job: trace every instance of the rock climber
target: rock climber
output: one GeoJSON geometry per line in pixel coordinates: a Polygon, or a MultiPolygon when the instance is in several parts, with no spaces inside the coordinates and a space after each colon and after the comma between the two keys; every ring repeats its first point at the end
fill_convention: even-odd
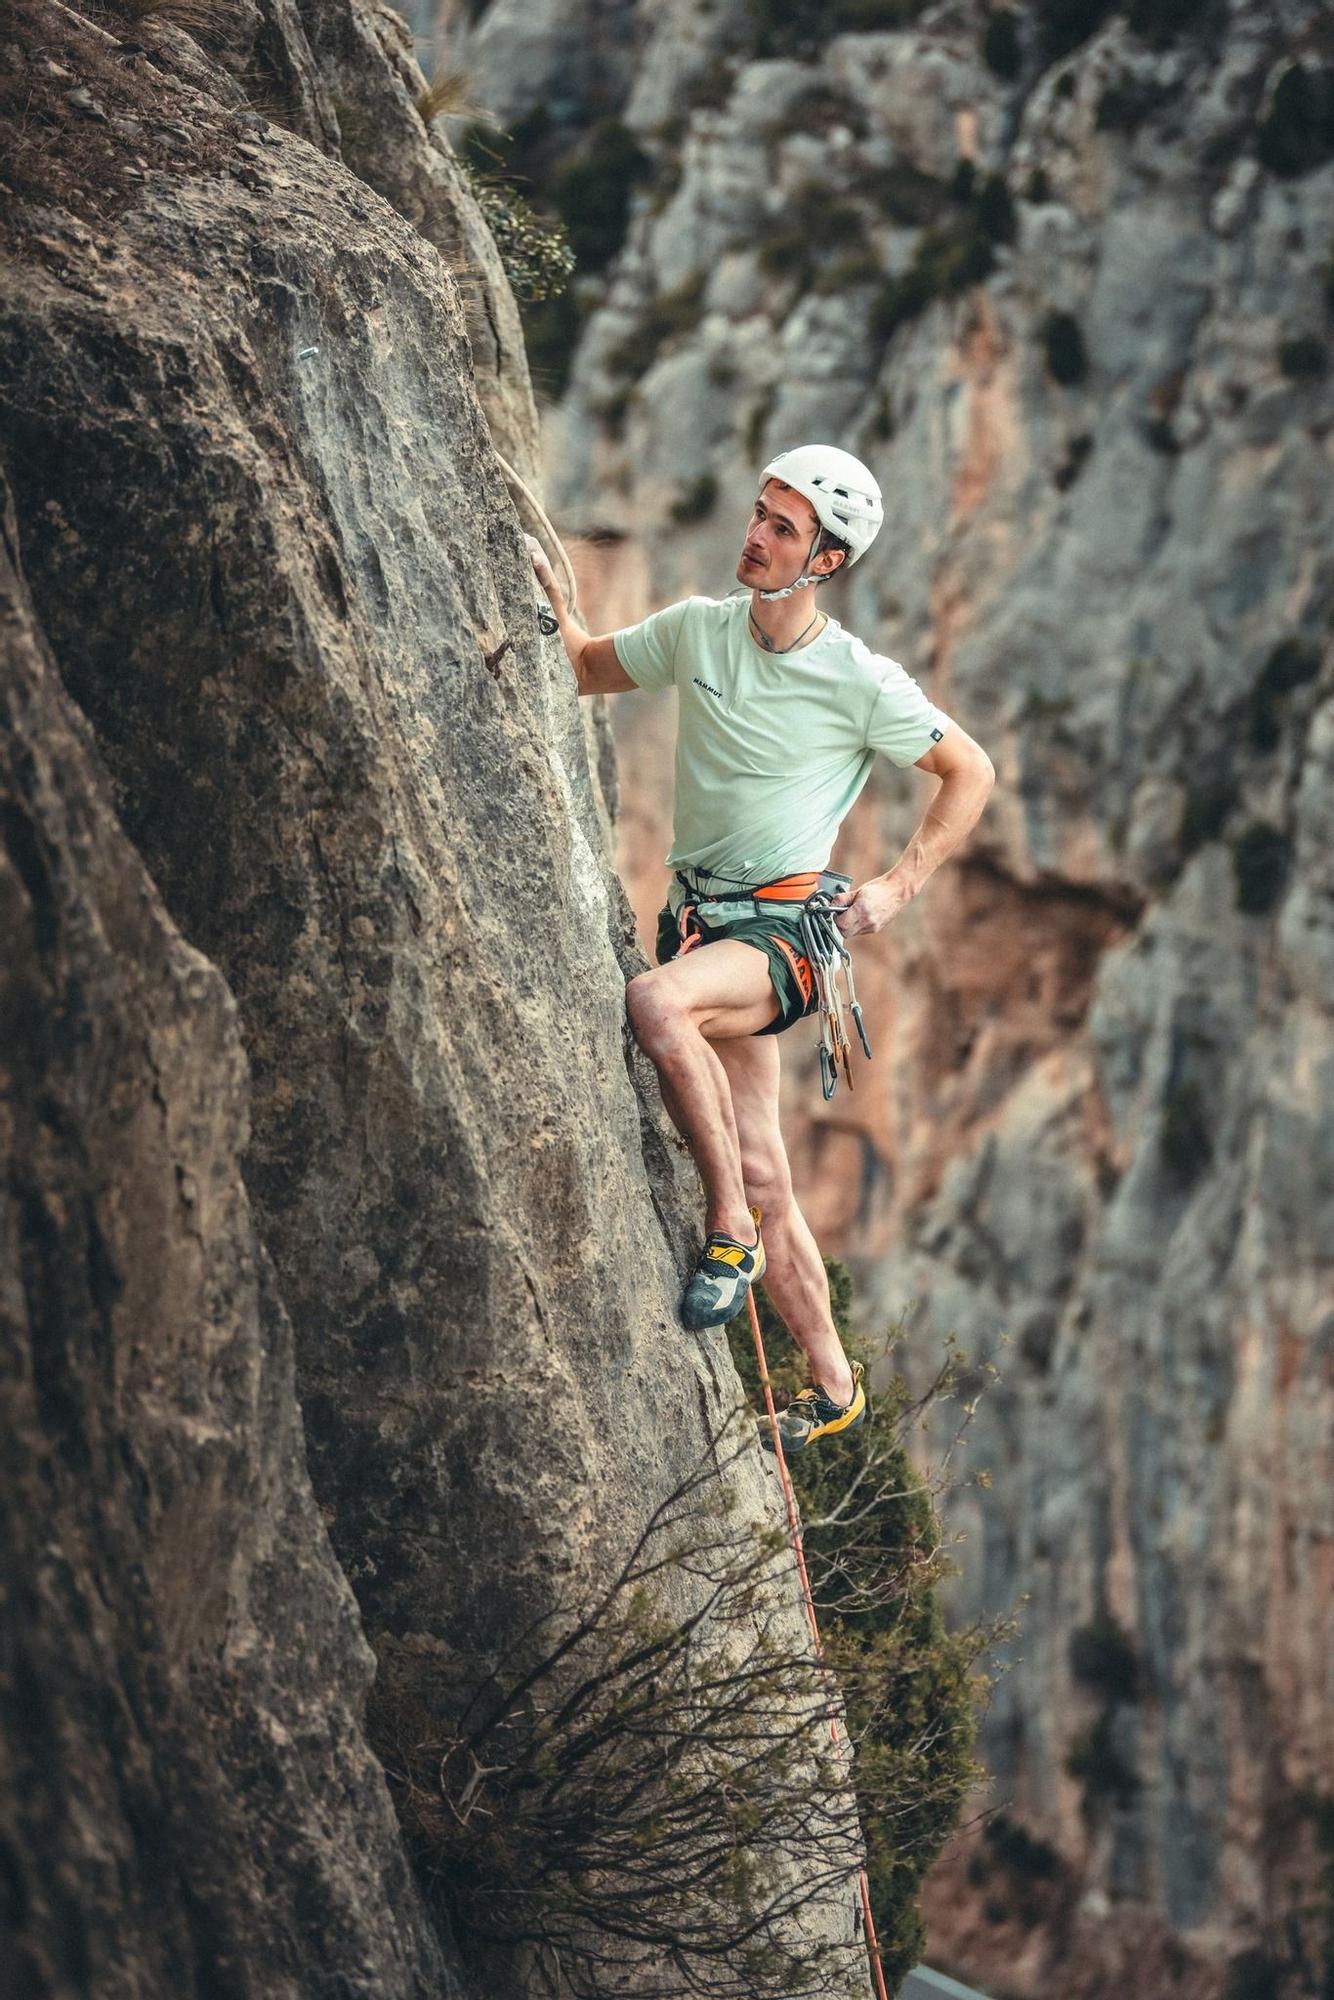
{"type": "Polygon", "coordinates": [[[627,1006],[634,1035],[657,1067],[664,1103],[696,1160],[706,1196],[705,1243],[682,1298],[682,1322],[696,1330],[730,1320],[757,1279],[806,1357],[809,1381],[778,1418],[787,1453],[859,1426],[867,1411],[862,1363],[850,1363],[835,1329],[824,1262],[794,1194],[779,1118],[779,1035],[817,1007],[814,975],[797,926],[802,903],[815,888],[839,881],[837,926],[846,938],[883,930],[973,827],[994,784],[994,766],[980,746],[934,704],[898,662],[874,651],[816,604],[818,586],[865,555],[884,521],[881,489],[865,464],[836,446],[812,444],[778,453],[762,470],[735,574],[740,590],[725,598],[692,595],[608,636],[593,637],[573,618],[540,544],[527,538],[536,578],[549,598],[581,695],[676,687],[678,702],[673,842],[665,863],[675,873],[658,923],[657,966],[628,981],[627,1006]],[[841,823],[862,789],[878,751],[940,780],[919,826],[892,867],[860,884],[823,874],[841,823]]]}

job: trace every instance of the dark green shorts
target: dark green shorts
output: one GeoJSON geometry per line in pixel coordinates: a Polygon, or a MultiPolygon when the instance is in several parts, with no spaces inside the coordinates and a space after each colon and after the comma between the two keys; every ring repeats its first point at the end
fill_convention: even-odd
{"type": "MultiPolygon", "coordinates": [[[[727,937],[755,946],[765,953],[780,1007],[776,1018],[756,1033],[776,1035],[818,1009],[814,974],[800,937],[797,906],[786,905],[758,915],[754,903],[745,903],[709,922],[695,914],[690,920],[706,944],[727,937]]],[[[678,922],[669,903],[659,913],[656,946],[656,962],[664,965],[679,954],[682,942],[678,922]]]]}

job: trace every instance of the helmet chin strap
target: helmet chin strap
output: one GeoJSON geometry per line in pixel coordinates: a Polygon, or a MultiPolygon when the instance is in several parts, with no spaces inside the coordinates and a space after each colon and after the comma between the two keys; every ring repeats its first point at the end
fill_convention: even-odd
{"type": "Polygon", "coordinates": [[[785,599],[804,587],[818,582],[820,578],[810,573],[809,566],[814,559],[822,530],[818,527],[803,565],[801,573],[794,582],[783,588],[771,590],[761,590],[757,593],[762,600],[767,602],[785,599]]]}

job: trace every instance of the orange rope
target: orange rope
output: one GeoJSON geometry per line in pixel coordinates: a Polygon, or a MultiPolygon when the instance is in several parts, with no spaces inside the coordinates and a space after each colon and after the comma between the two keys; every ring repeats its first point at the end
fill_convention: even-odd
{"type": "MultiPolygon", "coordinates": [[[[766,1409],[773,1435],[774,1451],[785,1501],[789,1530],[800,1580],[804,1607],[817,1659],[824,1660],[824,1652],[804,1557],[803,1534],[799,1509],[784,1455],[753,1289],[747,1288],[747,1303],[766,1409]]],[[[867,1947],[879,2000],[888,2000],[884,1972],[871,1908],[867,1873],[864,1865],[859,1871],[859,1884],[867,1947]]],[[[831,1741],[842,1754],[844,1745],[836,1715],[830,1715],[831,1741]]]]}

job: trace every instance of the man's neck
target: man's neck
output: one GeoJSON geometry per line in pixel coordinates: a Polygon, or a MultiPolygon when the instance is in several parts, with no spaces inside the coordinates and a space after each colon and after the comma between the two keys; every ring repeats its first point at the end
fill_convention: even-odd
{"type": "Polygon", "coordinates": [[[816,586],[811,585],[788,598],[764,603],[757,589],[751,592],[750,614],[776,650],[786,650],[805,632],[803,644],[811,642],[823,628],[823,615],[816,612],[816,586]]]}

